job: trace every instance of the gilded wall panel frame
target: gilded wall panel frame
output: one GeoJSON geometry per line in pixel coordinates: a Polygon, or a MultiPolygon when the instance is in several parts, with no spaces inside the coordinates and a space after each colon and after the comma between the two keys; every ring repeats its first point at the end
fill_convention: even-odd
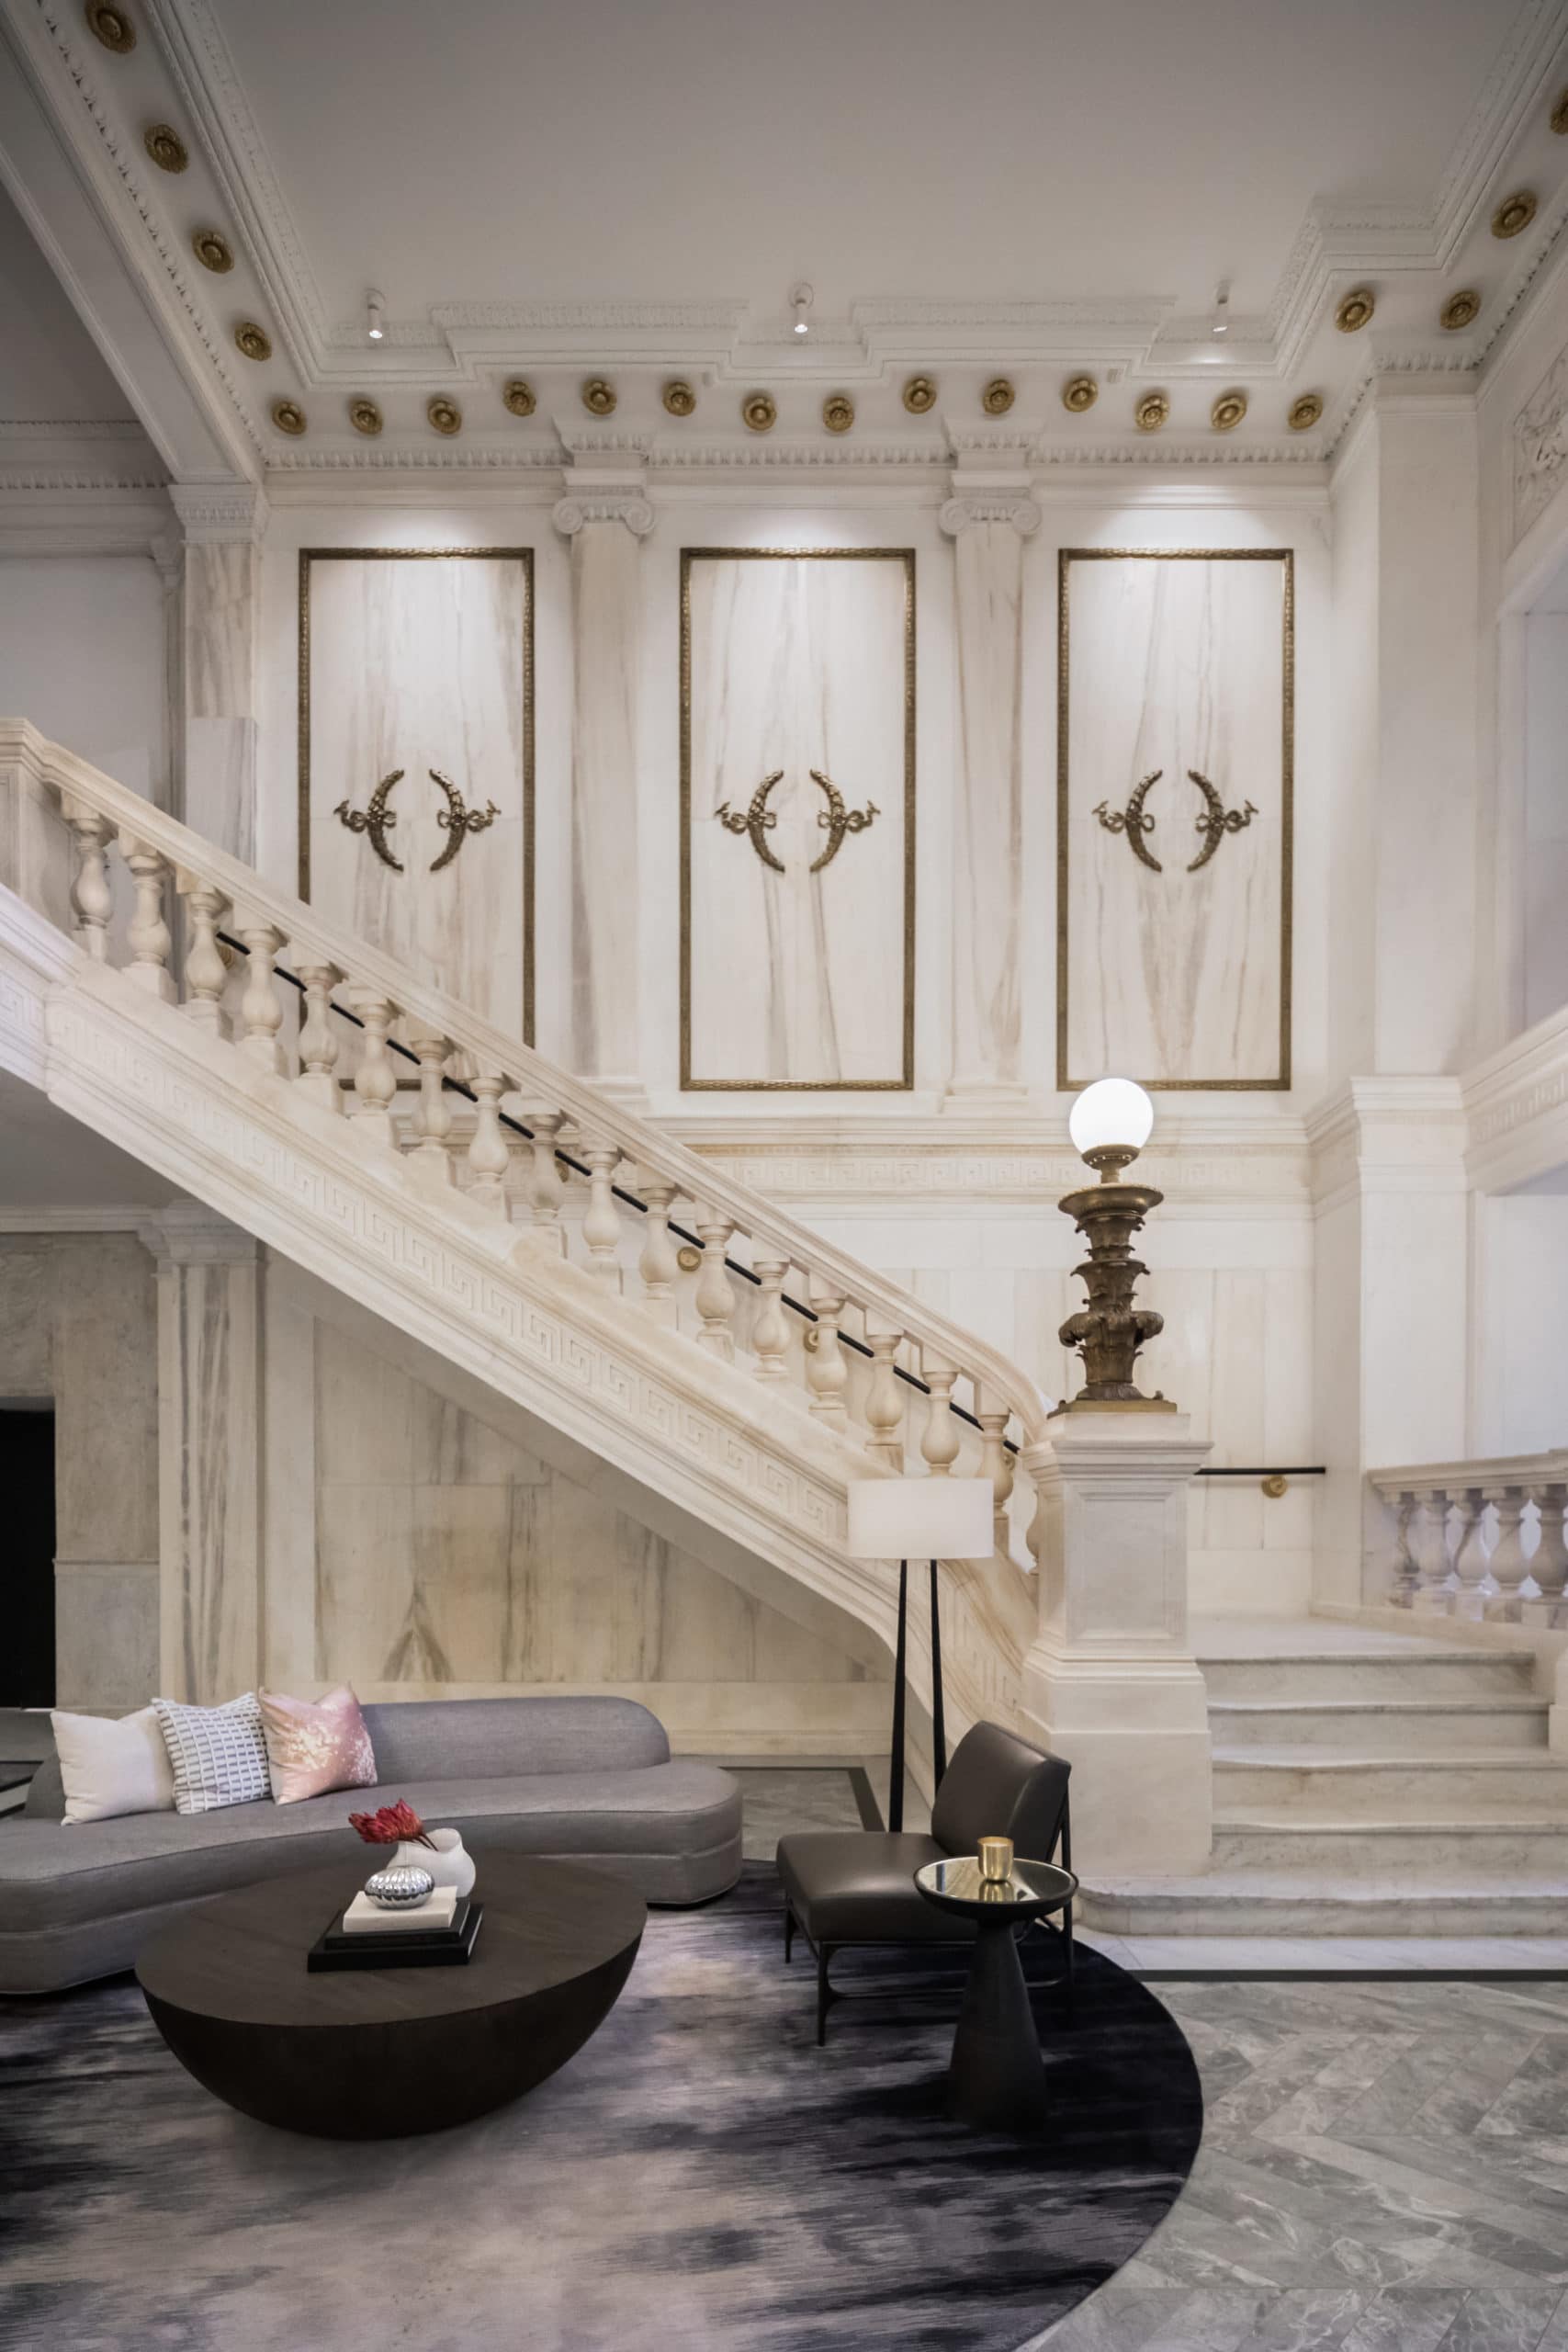
{"type": "MultiPolygon", "coordinates": [[[[311,898],[311,695],[312,692],[311,566],[334,562],[512,561],[521,566],[524,605],[520,651],[521,707],[519,729],[522,857],[520,908],[522,1034],[525,1044],[535,1044],[536,1003],[536,782],[535,660],[536,595],[535,550],[530,547],[389,548],[344,546],[301,548],[298,557],[298,891],[308,904],[311,898]]],[[[367,798],[372,779],[367,779],[358,797],[367,798]]]]}
{"type": "Polygon", "coordinates": [[[911,548],[743,548],[690,547],[681,550],[679,676],[680,727],[680,1087],[684,1092],[817,1092],[909,1091],[915,1083],[917,609],[916,603],[916,550],[911,548]],[[874,1078],[795,1079],[695,1076],[693,1066],[693,620],[692,590],[694,567],[702,563],[797,563],[801,561],[888,564],[899,567],[903,576],[901,950],[902,979],[898,1075],[874,1078]]]}
{"type": "Polygon", "coordinates": [[[1136,562],[1273,564],[1279,567],[1280,586],[1280,881],[1278,910],[1278,1062],[1272,1074],[1258,1077],[1163,1078],[1134,1069],[1118,1070],[1153,1091],[1288,1091],[1292,1082],[1292,1002],[1294,721],[1294,549],[1266,548],[1061,548],[1058,557],[1057,640],[1056,1073],[1057,1090],[1075,1092],[1107,1071],[1072,1071],[1069,1027],[1069,930],[1072,910],[1070,883],[1071,579],[1073,566],[1136,562]]]}

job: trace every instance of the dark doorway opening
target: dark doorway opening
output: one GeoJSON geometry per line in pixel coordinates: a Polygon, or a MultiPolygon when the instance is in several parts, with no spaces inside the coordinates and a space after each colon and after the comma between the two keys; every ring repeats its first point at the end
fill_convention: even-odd
{"type": "Polygon", "coordinates": [[[5,1513],[6,1539],[0,1561],[0,1605],[4,1611],[5,1636],[0,1642],[0,1707],[48,1707],[55,1700],[55,1417],[52,1410],[0,1407],[0,1509],[5,1513]]]}

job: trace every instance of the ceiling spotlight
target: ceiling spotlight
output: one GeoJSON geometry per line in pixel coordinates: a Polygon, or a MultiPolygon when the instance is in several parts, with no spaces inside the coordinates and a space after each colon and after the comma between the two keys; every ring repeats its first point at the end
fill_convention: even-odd
{"type": "Polygon", "coordinates": [[[809,334],[808,313],[814,300],[813,289],[807,283],[800,282],[792,289],[790,300],[794,319],[794,332],[796,336],[805,337],[809,334]]]}
{"type": "Polygon", "coordinates": [[[384,337],[384,300],[380,292],[373,288],[367,294],[367,332],[369,341],[381,341],[384,337]]]}
{"type": "Polygon", "coordinates": [[[1230,290],[1228,282],[1221,281],[1216,288],[1210,325],[1211,335],[1223,338],[1228,334],[1230,290]]]}

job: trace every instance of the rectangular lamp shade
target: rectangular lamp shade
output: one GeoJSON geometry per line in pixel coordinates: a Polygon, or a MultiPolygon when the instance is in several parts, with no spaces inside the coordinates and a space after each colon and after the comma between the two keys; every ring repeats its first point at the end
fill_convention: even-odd
{"type": "Polygon", "coordinates": [[[852,1557],[895,1559],[923,1558],[988,1559],[994,1551],[994,1491],[990,1479],[928,1476],[915,1478],[858,1479],[848,1487],[848,1552],[852,1557]]]}

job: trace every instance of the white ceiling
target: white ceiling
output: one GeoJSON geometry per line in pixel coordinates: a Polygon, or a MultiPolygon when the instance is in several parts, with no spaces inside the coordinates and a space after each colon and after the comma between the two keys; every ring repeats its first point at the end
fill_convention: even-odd
{"type": "Polygon", "coordinates": [[[0,185],[0,421],[101,421],[131,418],[130,403],[95,345],[4,189],[0,185]]]}
{"type": "Polygon", "coordinates": [[[175,1189],[141,1164],[75,1121],[33,1087],[7,1072],[0,1070],[0,1213],[26,1210],[82,1210],[109,1206],[157,1208],[177,1196],[175,1189]]]}

